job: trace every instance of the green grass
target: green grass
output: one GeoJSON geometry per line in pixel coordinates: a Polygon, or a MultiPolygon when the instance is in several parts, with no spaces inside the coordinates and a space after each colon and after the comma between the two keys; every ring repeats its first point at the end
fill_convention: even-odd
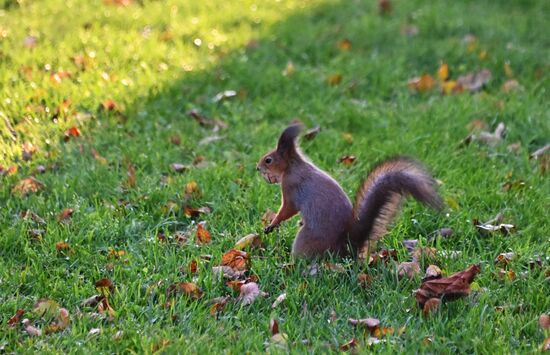
{"type": "Polygon", "coordinates": [[[376,1],[138,1],[127,7],[110,6],[98,1],[0,1],[4,8],[0,13],[0,166],[18,165],[17,173],[0,178],[0,346],[8,352],[152,352],[167,341],[165,352],[262,352],[270,338],[269,319],[276,317],[292,351],[328,352],[356,336],[361,351],[369,351],[364,332],[347,324],[347,318],[377,317],[387,326],[406,327],[402,336],[391,336],[373,348],[380,352],[480,353],[537,352],[546,336],[536,323],[540,314],[550,310],[550,283],[545,278],[550,248],[550,181],[528,155],[550,141],[549,1],[394,1],[391,15],[380,16],[376,1]],[[295,219],[285,223],[279,231],[264,238],[265,251],[252,250],[251,272],[258,276],[261,289],[270,295],[246,307],[231,302],[217,318],[210,315],[208,299],[233,293],[210,270],[241,236],[262,230],[260,219],[266,208],[278,208],[280,189],[266,184],[254,171],[256,160],[275,144],[279,132],[296,116],[308,126],[320,125],[322,130],[315,139],[301,144],[311,159],[337,179],[351,196],[369,168],[384,157],[404,152],[425,162],[442,182],[441,191],[451,207],[441,215],[409,201],[383,244],[398,249],[400,261],[408,260],[402,239],[416,239],[441,251],[461,251],[459,258],[438,258],[438,263],[448,275],[480,262],[483,272],[475,279],[480,289],[465,299],[444,305],[439,313],[425,320],[417,309],[412,291],[420,286],[420,278],[402,282],[395,277],[395,264],[371,268],[349,260],[332,260],[343,264],[346,272],[323,271],[316,277],[303,277],[308,263],[301,261],[288,273],[280,265],[291,261],[290,246],[297,229],[295,219]],[[449,63],[452,78],[486,67],[494,76],[482,93],[442,96],[437,89],[421,95],[410,91],[405,83],[414,76],[436,72],[441,62],[449,63]],[[184,217],[181,208],[186,183],[196,180],[202,193],[191,199],[193,206],[211,205],[213,212],[200,218],[206,221],[213,242],[198,247],[191,241],[182,246],[159,243],[156,234],[192,230],[197,221],[184,217]],[[11,329],[5,323],[20,308],[42,329],[49,323],[32,313],[33,302],[44,297],[54,300],[71,312],[72,324],[62,332],[30,338],[19,324],[11,329]],[[117,314],[112,322],[94,319],[80,302],[96,293],[94,282],[108,276],[117,288],[110,301],[117,314]],[[505,139],[493,146],[476,143],[460,147],[472,119],[482,119],[493,129],[501,120],[507,126],[505,139]],[[475,218],[486,220],[501,211],[518,229],[510,235],[480,236],[470,222],[475,218]],[[172,308],[164,308],[166,287],[175,282],[194,280],[205,292],[201,300],[178,299],[172,308]],[[14,185],[43,164],[47,172],[35,176],[46,185],[42,191],[23,198],[11,192],[14,185]],[[513,281],[497,279],[496,255],[511,250],[518,256],[509,266],[519,276],[513,281]],[[214,133],[188,116],[189,109],[199,109],[206,117],[224,120],[229,128],[214,133]],[[500,89],[507,79],[503,64],[508,63],[522,89],[507,94],[500,89]],[[190,164],[201,155],[207,163],[179,175],[170,170],[170,163],[190,164]],[[455,236],[430,242],[428,234],[441,227],[453,228],[455,236]],[[185,272],[189,261],[211,253],[212,262],[200,261],[196,277],[185,272]],[[21,160],[21,146],[29,141],[39,148],[30,161],[21,160]],[[20,217],[23,211],[32,210],[46,220],[46,227],[20,217]],[[357,285],[357,274],[366,271],[375,278],[366,290],[357,285]],[[237,97],[214,103],[212,97],[224,90],[237,90],[237,97]],[[59,223],[55,218],[63,208],[75,209],[69,223],[59,223]],[[126,187],[128,163],[136,168],[136,187],[126,187]],[[64,143],[63,132],[76,125],[83,134],[64,143]],[[55,243],[64,240],[74,249],[67,256],[56,252],[55,243]],[[503,192],[503,182],[523,180],[526,187],[503,192]],[[539,254],[543,259],[543,269],[528,270],[527,262],[539,254]],[[404,25],[417,25],[420,34],[411,38],[400,33],[404,25]],[[108,98],[118,103],[119,113],[98,108],[108,98]],[[38,227],[46,230],[41,241],[32,241],[27,232],[38,227]],[[346,153],[358,157],[350,168],[337,162],[346,153]],[[71,75],[57,84],[50,79],[53,72],[68,71],[71,75]],[[55,110],[65,98],[71,102],[68,112],[55,116],[55,110]],[[288,300],[273,310],[270,303],[283,291],[288,300]],[[473,52],[462,40],[468,33],[477,36],[473,52]],[[332,74],[342,74],[342,82],[332,87],[326,80],[332,74]],[[337,45],[345,37],[353,43],[350,51],[342,51],[337,45]],[[109,258],[109,248],[127,252],[120,260],[109,258]],[[222,139],[201,146],[198,141],[216,134],[222,139]],[[37,37],[34,49],[23,46],[26,36],[37,37]],[[509,153],[508,144],[521,142],[519,153],[509,153]],[[84,56],[85,68],[74,65],[74,56],[84,56]],[[290,61],[295,68],[291,76],[281,74],[290,61]],[[107,161],[106,165],[91,155],[92,147],[107,161]],[[181,146],[169,142],[175,134],[181,135],[181,146]],[[92,328],[103,329],[97,337],[87,335],[92,328]],[[111,340],[120,329],[125,331],[121,339],[111,340]],[[348,132],[354,137],[351,143],[341,137],[348,132]],[[164,207],[172,201],[177,207],[171,211],[164,207]],[[337,321],[328,321],[333,310],[337,321]],[[200,48],[192,42],[201,38],[200,48]]]}

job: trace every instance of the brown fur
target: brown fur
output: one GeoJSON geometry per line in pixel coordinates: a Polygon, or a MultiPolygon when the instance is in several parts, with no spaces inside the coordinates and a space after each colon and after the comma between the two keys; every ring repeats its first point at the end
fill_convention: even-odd
{"type": "Polygon", "coordinates": [[[334,179],[311,163],[299,150],[295,141],[299,134],[301,126],[297,124],[287,127],[280,138],[276,149],[263,156],[256,167],[268,183],[282,183],[282,204],[274,220],[264,230],[269,233],[283,221],[300,212],[302,219],[302,225],[293,244],[293,253],[298,256],[313,257],[329,252],[340,255],[359,252],[368,240],[379,240],[386,232],[387,226],[397,213],[404,196],[411,195],[420,201],[436,208],[440,207],[442,203],[435,189],[433,180],[422,166],[411,159],[400,157],[387,160],[376,166],[358,191],[354,207],[341,187],[334,179]],[[351,250],[347,248],[349,242],[351,250]]]}

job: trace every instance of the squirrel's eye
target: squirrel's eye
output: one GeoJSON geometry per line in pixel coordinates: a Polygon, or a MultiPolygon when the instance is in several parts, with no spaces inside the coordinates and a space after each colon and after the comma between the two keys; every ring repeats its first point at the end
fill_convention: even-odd
{"type": "Polygon", "coordinates": [[[270,164],[272,163],[273,159],[270,157],[268,157],[265,159],[265,163],[269,165],[270,164]]]}

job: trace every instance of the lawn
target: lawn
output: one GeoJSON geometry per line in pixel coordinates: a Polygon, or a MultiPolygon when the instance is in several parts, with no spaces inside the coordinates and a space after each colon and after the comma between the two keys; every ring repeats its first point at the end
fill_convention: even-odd
{"type": "Polygon", "coordinates": [[[0,301],[0,352],[95,353],[221,353],[278,351],[307,352],[335,352],[354,337],[360,352],[455,353],[538,353],[549,334],[539,327],[539,315],[550,312],[550,184],[547,153],[537,159],[529,155],[550,142],[550,3],[546,0],[506,1],[447,1],[393,0],[387,12],[374,0],[279,1],[31,0],[0,0],[0,301]],[[255,171],[256,160],[275,145],[282,128],[297,117],[309,128],[320,126],[320,133],[301,144],[306,155],[340,182],[350,197],[375,162],[396,154],[408,154],[424,162],[439,181],[446,208],[441,214],[409,200],[380,247],[397,251],[397,261],[373,265],[348,259],[326,258],[314,273],[308,261],[293,259],[289,249],[298,227],[296,217],[268,236],[261,234],[265,209],[277,210],[280,199],[279,187],[267,184],[255,171]],[[436,263],[446,276],[478,263],[481,268],[468,297],[443,304],[438,311],[424,318],[413,296],[429,263],[436,263]],[[239,296],[212,270],[240,238],[251,233],[260,233],[264,248],[249,248],[251,275],[266,294],[247,306],[235,299],[239,296]],[[397,264],[411,259],[401,241],[411,238],[437,251],[435,260],[422,259],[421,272],[410,279],[396,277],[397,264]],[[365,329],[348,324],[348,318],[375,318],[395,331],[374,344],[365,329]],[[460,89],[456,79],[488,68],[492,77],[478,90],[460,89]],[[488,221],[500,212],[512,233],[479,233],[473,220],[488,221]],[[202,297],[172,296],[167,290],[177,282],[192,282],[202,289],[202,297]],[[270,332],[270,319],[276,319],[287,340],[276,344],[270,332]],[[104,291],[110,307],[85,305],[83,301],[104,291]],[[70,323],[53,330],[59,306],[68,310],[70,323]],[[212,314],[212,299],[227,295],[232,297],[222,309],[212,314]],[[210,243],[197,243],[198,222],[210,233],[210,243]],[[501,121],[505,126],[504,135],[487,139],[481,131],[493,132],[501,121]],[[26,317],[43,335],[31,336],[20,321],[26,317]],[[508,263],[494,263],[500,253],[515,254],[508,263]],[[192,217],[189,208],[207,207],[211,212],[192,217]],[[104,277],[112,282],[114,290],[94,286],[104,277]],[[345,154],[357,157],[351,165],[338,162],[345,154]],[[19,308],[25,311],[19,321],[7,324],[19,308]],[[272,302],[284,292],[287,299],[272,309],[272,302]],[[439,228],[452,228],[452,236],[438,236],[439,228]],[[46,299],[41,312],[32,309],[39,299],[46,299]],[[371,282],[358,283],[358,276],[367,273],[371,282]],[[24,187],[20,182],[32,175],[36,180],[24,187]],[[407,82],[425,74],[420,84],[407,82]]]}

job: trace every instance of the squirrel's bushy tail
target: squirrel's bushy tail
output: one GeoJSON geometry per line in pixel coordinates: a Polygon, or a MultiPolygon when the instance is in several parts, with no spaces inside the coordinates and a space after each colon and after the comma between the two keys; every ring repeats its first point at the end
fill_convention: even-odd
{"type": "Polygon", "coordinates": [[[437,209],[441,209],[443,204],[441,199],[435,188],[435,181],[421,164],[408,157],[395,157],[378,164],[372,170],[358,191],[354,207],[354,214],[349,237],[352,248],[357,252],[362,250],[366,242],[380,240],[387,232],[387,226],[393,219],[399,210],[403,198],[410,195],[420,202],[437,209]]]}

